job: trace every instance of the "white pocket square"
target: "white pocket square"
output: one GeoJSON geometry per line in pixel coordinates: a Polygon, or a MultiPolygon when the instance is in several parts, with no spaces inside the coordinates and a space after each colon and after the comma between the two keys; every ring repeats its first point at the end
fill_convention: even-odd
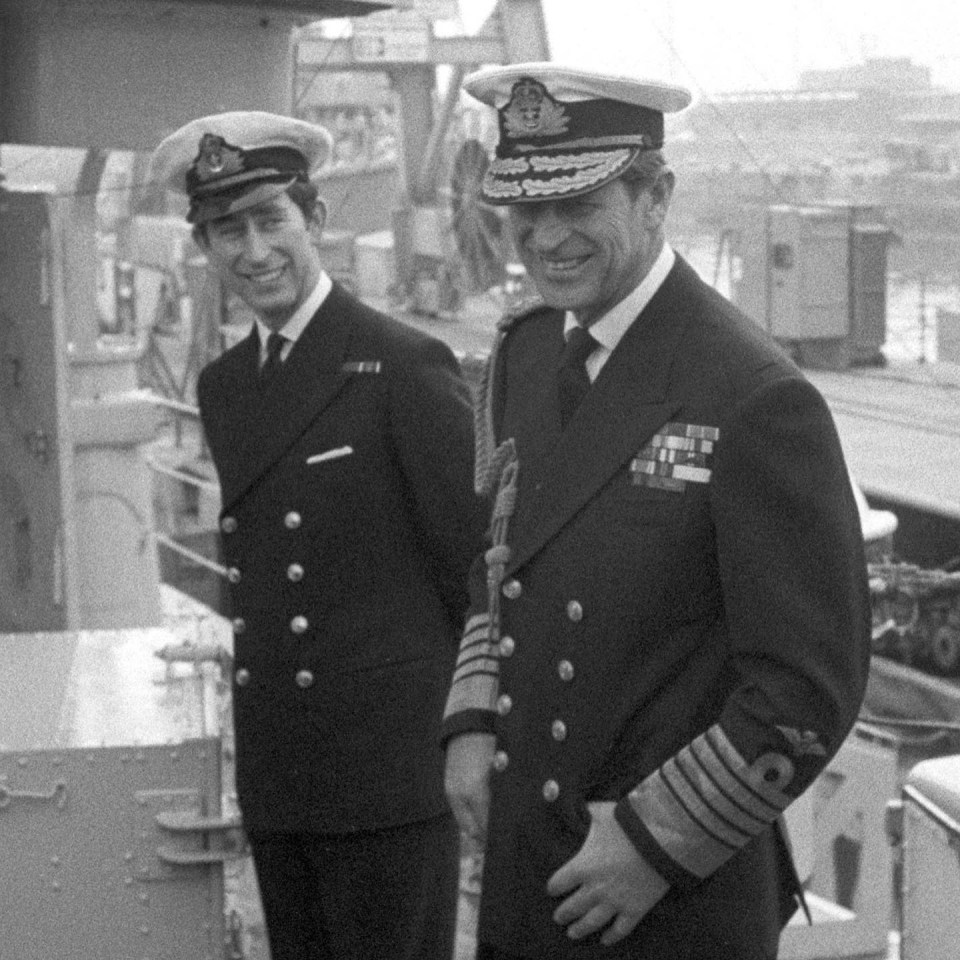
{"type": "Polygon", "coordinates": [[[306,465],[314,465],[323,462],[341,458],[350,455],[354,452],[353,447],[349,445],[331,449],[324,452],[313,455],[307,458],[306,465]]]}

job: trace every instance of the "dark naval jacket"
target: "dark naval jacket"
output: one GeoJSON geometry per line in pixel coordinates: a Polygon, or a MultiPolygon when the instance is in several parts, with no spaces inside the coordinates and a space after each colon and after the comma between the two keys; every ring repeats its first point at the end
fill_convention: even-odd
{"type": "Polygon", "coordinates": [[[258,339],[256,331],[205,368],[197,385],[201,416],[222,489],[221,535],[230,588],[235,640],[234,699],[238,798],[248,829],[347,832],[416,821],[445,812],[438,727],[467,602],[466,572],[481,542],[484,521],[472,488],[473,432],[469,396],[453,354],[445,345],[365,306],[336,285],[294,345],[279,374],[264,388],[258,381],[258,339]]]}
{"type": "Polygon", "coordinates": [[[444,736],[471,730],[496,731],[497,743],[478,938],[517,956],[565,958],[746,958],[774,956],[781,926],[794,907],[795,873],[777,823],[782,813],[822,770],[851,729],[862,700],[868,668],[870,611],[859,515],[831,416],[821,396],[755,324],[711,290],[679,256],[668,277],[616,347],[562,436],[556,411],[554,377],[563,341],[561,312],[542,307],[505,326],[489,380],[489,427],[496,443],[514,440],[515,503],[502,550],[489,552],[505,564],[491,605],[483,564],[474,565],[471,609],[446,713],[444,736]],[[671,884],[669,893],[627,938],[614,947],[601,947],[598,935],[573,943],[553,921],[546,880],[582,846],[589,824],[588,801],[616,801],[616,818],[637,848],[671,884]]]}

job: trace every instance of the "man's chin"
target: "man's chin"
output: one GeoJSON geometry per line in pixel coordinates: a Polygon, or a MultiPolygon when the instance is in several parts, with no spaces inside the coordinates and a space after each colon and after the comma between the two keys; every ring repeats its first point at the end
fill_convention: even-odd
{"type": "Polygon", "coordinates": [[[537,285],[537,291],[548,306],[558,310],[569,311],[576,311],[584,306],[584,297],[577,291],[566,289],[560,285],[549,283],[537,285]]]}
{"type": "Polygon", "coordinates": [[[264,292],[257,294],[249,293],[242,298],[247,306],[266,321],[273,319],[288,319],[296,309],[295,299],[279,292],[272,295],[264,292]]]}
{"type": "Polygon", "coordinates": [[[591,292],[589,284],[584,282],[586,278],[579,276],[562,277],[552,276],[541,271],[531,272],[529,275],[539,295],[551,306],[562,309],[575,309],[589,301],[591,292]]]}

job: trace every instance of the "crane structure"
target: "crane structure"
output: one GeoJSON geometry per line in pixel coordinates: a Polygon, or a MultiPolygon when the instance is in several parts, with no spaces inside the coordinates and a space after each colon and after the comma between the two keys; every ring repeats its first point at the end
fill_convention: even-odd
{"type": "MultiPolygon", "coordinates": [[[[498,0],[480,29],[473,35],[440,35],[431,22],[457,12],[454,0],[414,0],[412,9],[379,14],[355,23],[350,37],[327,38],[306,31],[296,44],[296,60],[302,86],[309,89],[335,74],[385,74],[398,102],[396,126],[401,179],[400,201],[392,217],[390,251],[398,284],[410,290],[423,278],[430,287],[445,286],[448,291],[459,285],[471,293],[492,285],[493,273],[504,270],[505,251],[497,212],[475,202],[485,162],[480,143],[465,141],[463,152],[454,158],[451,176],[445,169],[451,124],[460,101],[461,81],[467,72],[482,65],[550,60],[546,23],[541,0],[498,0]],[[442,282],[454,260],[459,284],[442,282]],[[439,73],[446,67],[443,92],[438,92],[439,73]]],[[[432,313],[438,309],[437,295],[426,298],[434,303],[432,313]]]]}

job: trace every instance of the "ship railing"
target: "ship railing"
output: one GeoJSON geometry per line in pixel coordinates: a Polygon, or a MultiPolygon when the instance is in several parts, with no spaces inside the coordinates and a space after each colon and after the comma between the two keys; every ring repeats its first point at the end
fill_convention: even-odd
{"type": "MultiPolygon", "coordinates": [[[[204,495],[219,501],[220,490],[219,483],[213,478],[214,474],[200,423],[199,409],[195,405],[168,397],[153,394],[150,401],[171,415],[173,423],[173,450],[177,455],[173,462],[165,462],[160,453],[160,447],[149,450],[145,455],[145,462],[152,473],[177,483],[182,494],[181,500],[194,506],[182,512],[198,516],[200,498],[204,495]],[[180,456],[183,451],[189,453],[197,463],[210,465],[209,475],[185,467],[180,456]],[[188,452],[184,442],[184,423],[191,426],[193,435],[197,441],[196,446],[188,452]]],[[[206,569],[225,579],[228,568],[180,542],[168,532],[154,529],[154,538],[156,542],[192,565],[206,569]]]]}

